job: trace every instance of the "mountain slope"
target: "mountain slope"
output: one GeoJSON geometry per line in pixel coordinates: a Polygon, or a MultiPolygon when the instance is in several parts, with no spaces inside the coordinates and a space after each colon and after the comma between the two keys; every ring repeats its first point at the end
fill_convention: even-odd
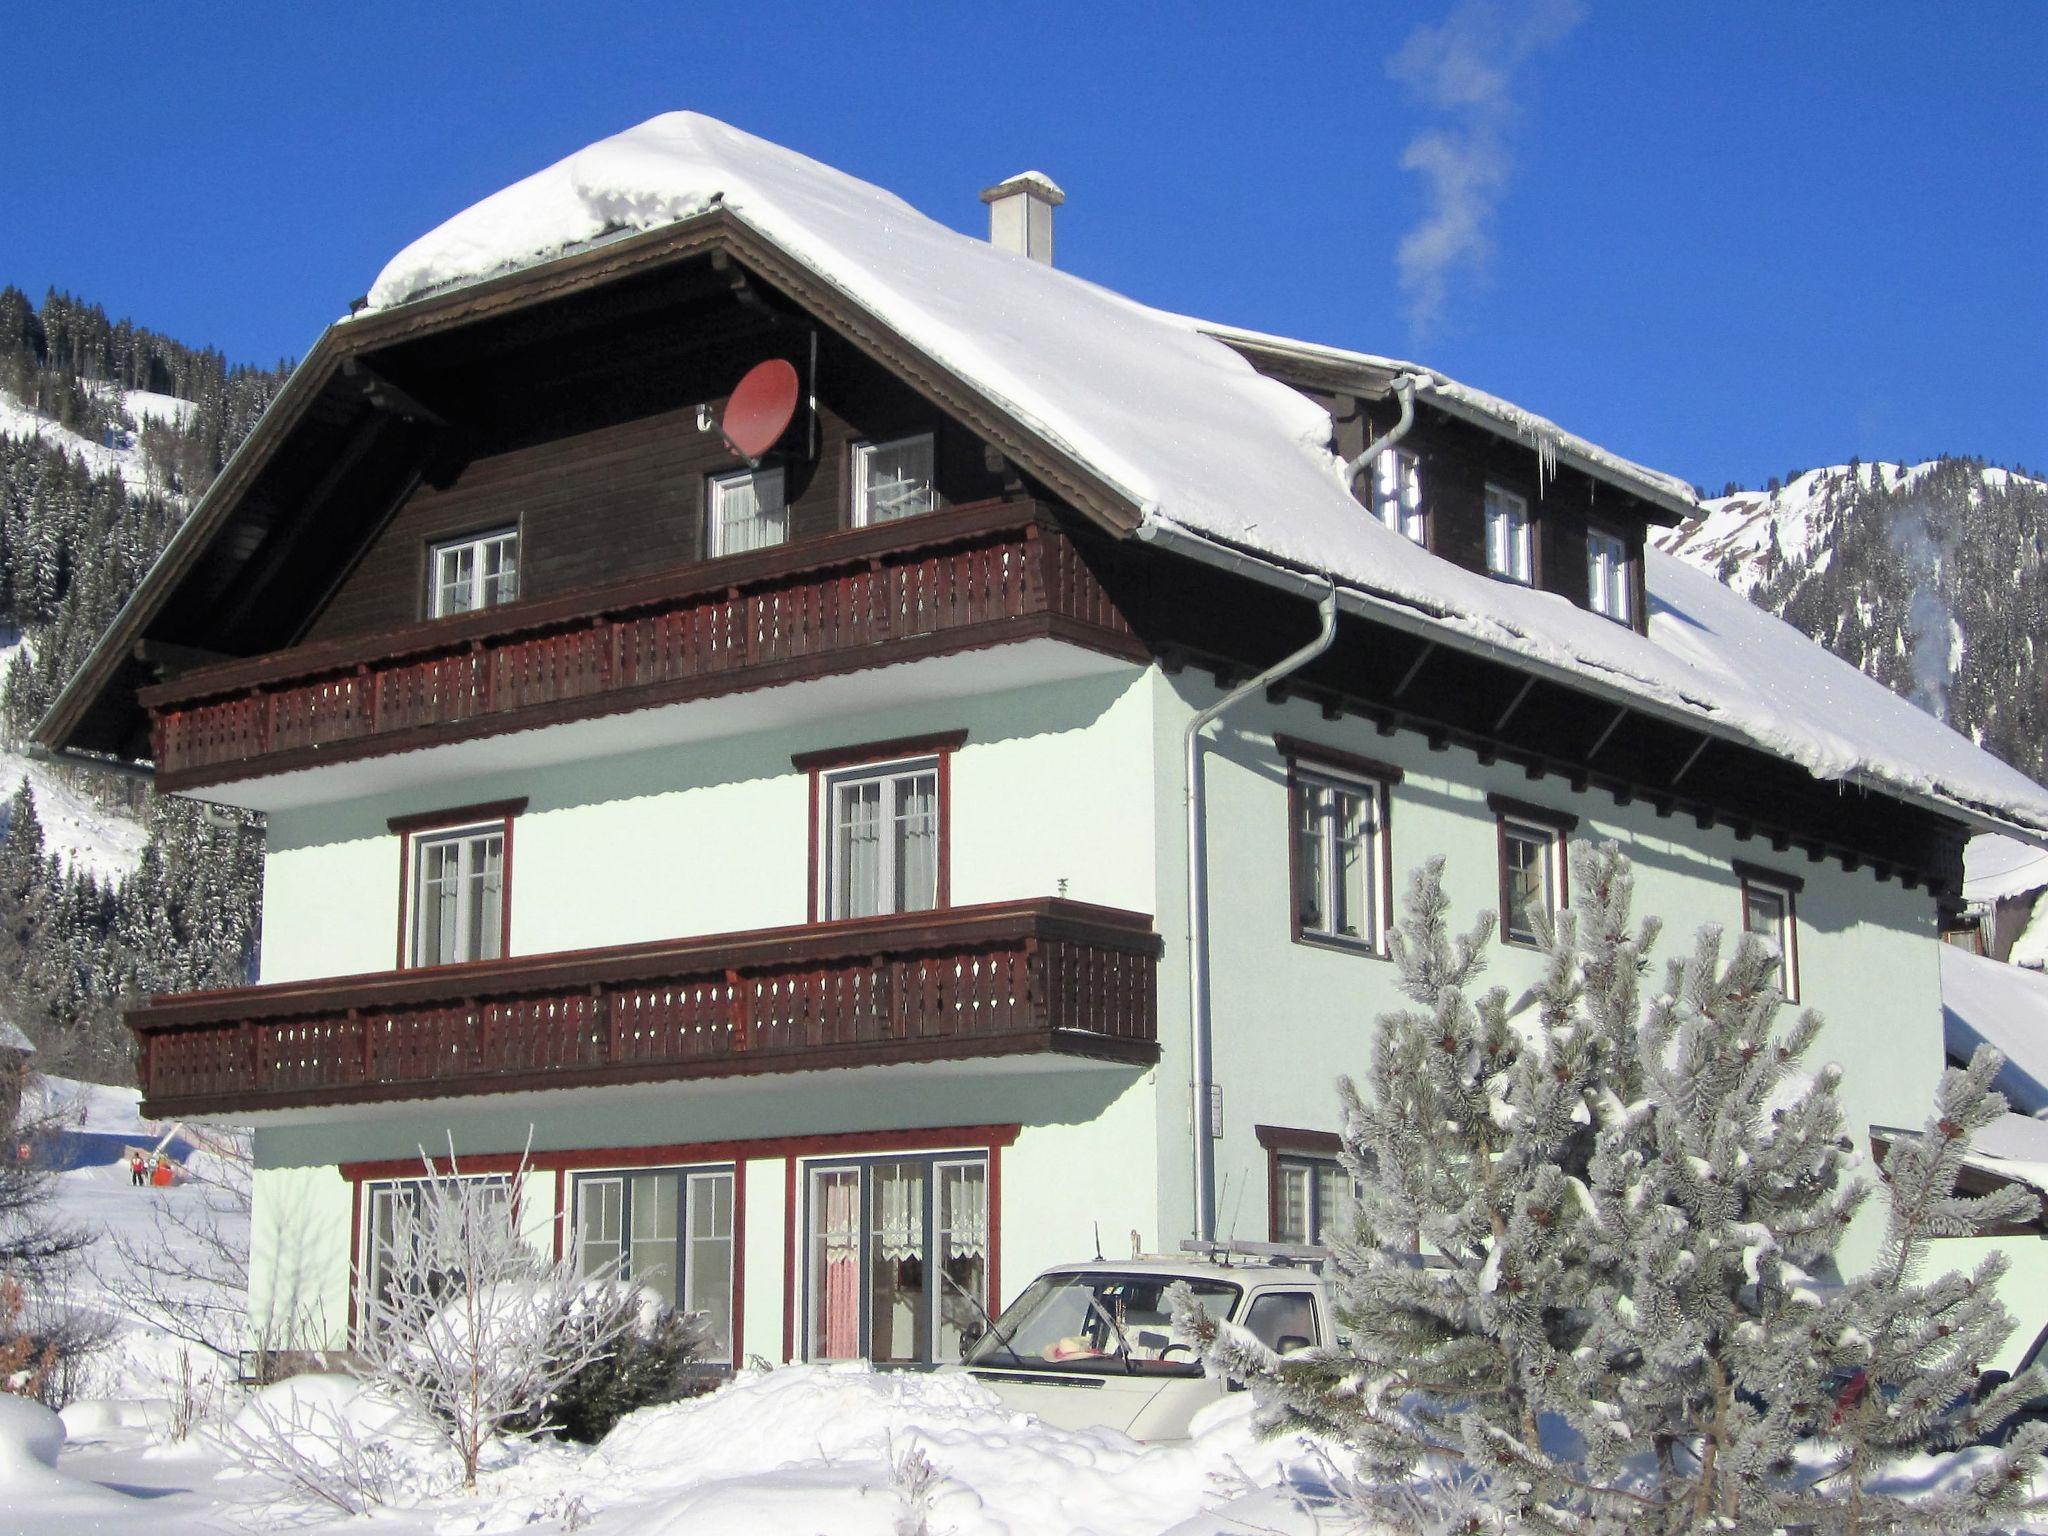
{"type": "Polygon", "coordinates": [[[2048,630],[2048,481],[1972,459],[1943,458],[1910,465],[1858,462],[1803,472],[1763,492],[1737,492],[1707,502],[1702,515],[1658,537],[1660,545],[1717,577],[2038,780],[2048,776],[2048,692],[2037,659],[2048,630]]]}

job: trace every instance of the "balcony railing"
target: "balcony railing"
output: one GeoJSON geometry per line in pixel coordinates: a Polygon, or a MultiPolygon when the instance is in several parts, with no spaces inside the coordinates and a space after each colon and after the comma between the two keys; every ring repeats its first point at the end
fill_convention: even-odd
{"type": "Polygon", "coordinates": [[[584,591],[408,628],[373,640],[334,641],[198,670],[145,690],[159,788],[176,790],[792,681],[807,677],[1045,635],[1137,658],[1143,650],[1068,536],[1033,502],[982,503],[702,564],[672,575],[584,591]]]}
{"type": "Polygon", "coordinates": [[[1161,944],[1144,915],[1050,898],[677,941],[160,998],[127,1015],[140,1043],[145,1110],[156,1117],[1013,1054],[1055,1054],[1143,1064],[1156,1060],[1155,973],[1161,944]]]}

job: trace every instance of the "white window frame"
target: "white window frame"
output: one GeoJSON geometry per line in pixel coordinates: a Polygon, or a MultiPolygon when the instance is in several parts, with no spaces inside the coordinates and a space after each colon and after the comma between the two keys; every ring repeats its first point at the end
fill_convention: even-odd
{"type": "MultiPolygon", "coordinates": [[[[356,1313],[356,1330],[359,1336],[368,1334],[375,1314],[372,1305],[379,1279],[381,1250],[377,1238],[379,1205],[382,1200],[397,1198],[401,1190],[422,1190],[435,1181],[423,1176],[368,1180],[362,1183],[361,1225],[357,1235],[355,1274],[351,1277],[356,1313]]],[[[519,1220],[518,1195],[509,1176],[501,1173],[473,1174],[450,1173],[440,1177],[503,1187],[505,1194],[507,1220],[516,1224],[519,1220]]]]}
{"type": "Polygon", "coordinates": [[[1618,535],[1599,529],[1590,529],[1586,536],[1589,606],[1591,610],[1618,623],[1633,625],[1635,620],[1635,602],[1632,565],[1626,540],[1618,535]]]}
{"type": "Polygon", "coordinates": [[[1311,759],[1293,758],[1292,763],[1293,793],[1289,804],[1290,834],[1296,845],[1290,865],[1297,884],[1291,895],[1296,935],[1300,941],[1384,954],[1387,930],[1386,895],[1389,851],[1386,833],[1388,785],[1382,780],[1324,767],[1311,759]],[[1369,807],[1369,822],[1362,837],[1364,877],[1362,894],[1368,919],[1365,931],[1354,935],[1336,930],[1334,923],[1335,899],[1341,872],[1341,839],[1335,836],[1335,815],[1322,814],[1315,834],[1302,824],[1302,811],[1323,796],[1353,797],[1369,807]],[[1311,859],[1316,861],[1323,908],[1320,926],[1311,926],[1304,916],[1301,883],[1307,876],[1311,859]]]}
{"type": "Polygon", "coordinates": [[[429,587],[430,617],[437,618],[478,611],[517,600],[519,587],[520,531],[516,524],[457,539],[438,541],[429,547],[429,587]],[[469,602],[457,604],[450,601],[451,589],[457,584],[443,577],[443,562],[466,555],[470,561],[469,602]],[[489,554],[495,547],[501,556],[500,571],[495,577],[482,574],[489,554]],[[509,563],[502,558],[509,552],[509,563]]]}
{"type": "Polygon", "coordinates": [[[504,958],[508,910],[507,856],[510,848],[509,826],[502,820],[420,830],[410,835],[408,893],[411,906],[407,952],[409,967],[472,963],[468,951],[474,947],[481,949],[475,961],[504,958]],[[458,844],[463,849],[456,914],[455,952],[460,958],[426,960],[426,866],[429,849],[458,844]],[[494,839],[498,840],[498,881],[497,924],[482,945],[477,944],[481,900],[473,906],[469,899],[472,854],[494,839]]]}
{"type": "Polygon", "coordinates": [[[762,521],[759,512],[764,492],[771,487],[781,518],[781,531],[777,537],[752,545],[750,549],[772,548],[788,542],[790,535],[785,473],[781,466],[740,469],[707,477],[706,515],[707,519],[707,558],[717,558],[736,553],[745,553],[727,548],[727,525],[723,513],[723,503],[732,492],[743,486],[753,491],[757,510],[754,521],[762,521]]]}
{"type": "Polygon", "coordinates": [[[937,910],[945,881],[945,784],[938,754],[922,756],[848,767],[821,773],[818,834],[819,868],[818,912],[823,919],[836,920],[850,916],[841,889],[842,855],[839,844],[839,811],[844,791],[870,783],[880,783],[883,827],[878,849],[878,909],[866,916],[896,915],[901,912],[937,910]],[[896,785],[928,775],[932,783],[932,888],[927,905],[896,904],[901,847],[893,804],[896,785]]]}
{"type": "Polygon", "coordinates": [[[1490,573],[1506,580],[1524,585],[1534,585],[1533,526],[1527,498],[1490,483],[1485,488],[1485,534],[1487,567],[1490,573]]]}
{"type": "Polygon", "coordinates": [[[1426,548],[1428,540],[1427,514],[1423,506],[1419,457],[1403,448],[1382,450],[1375,463],[1373,471],[1373,513],[1385,526],[1426,548]]]}
{"type": "MultiPolygon", "coordinates": [[[[736,1168],[731,1162],[619,1168],[572,1169],[569,1174],[569,1229],[579,1270],[586,1267],[585,1201],[600,1189],[617,1192],[619,1215],[618,1261],[621,1278],[636,1283],[633,1228],[633,1179],[646,1176],[673,1175],[677,1181],[677,1207],[675,1215],[673,1290],[676,1310],[689,1313],[703,1277],[698,1271],[697,1242],[722,1243],[724,1254],[725,1317],[730,1330],[739,1280],[734,1262],[740,1217],[736,1168]],[[726,1190],[728,1228],[723,1236],[697,1237],[695,1229],[700,1199],[708,1200],[716,1211],[716,1186],[722,1181],[726,1190]]],[[[727,1339],[729,1356],[736,1359],[738,1339],[727,1339]]]]}
{"type": "Polygon", "coordinates": [[[942,1150],[881,1151],[853,1156],[822,1156],[798,1159],[800,1293],[797,1297],[801,1359],[827,1359],[817,1336],[819,1319],[816,1241],[819,1215],[814,1206],[819,1176],[856,1174],[858,1301],[858,1358],[872,1357],[872,1315],[873,1171],[879,1165],[917,1163],[923,1168],[924,1190],[923,1238],[926,1279],[919,1364],[943,1364],[938,1357],[947,1298],[953,1294],[942,1277],[939,1249],[943,1228],[941,1190],[945,1171],[960,1168],[977,1168],[981,1174],[983,1241],[981,1258],[983,1291],[975,1317],[995,1314],[997,1300],[986,1292],[998,1241],[994,1224],[996,1164],[992,1150],[983,1146],[942,1150]]]}
{"type": "Polygon", "coordinates": [[[1273,1194],[1276,1204],[1270,1224],[1276,1241],[1328,1247],[1331,1234],[1324,1230],[1323,1196],[1325,1185],[1335,1183],[1337,1204],[1334,1213],[1340,1221],[1346,1200],[1355,1204],[1357,1197],[1356,1184],[1339,1158],[1317,1153],[1276,1149],[1272,1154],[1274,1166],[1273,1194]],[[1305,1230],[1297,1236],[1285,1230],[1283,1190],[1291,1176],[1299,1175],[1302,1181],[1303,1223],[1305,1230]]]}
{"type": "Polygon", "coordinates": [[[1770,939],[1778,948],[1780,959],[1779,982],[1784,1001],[1795,1004],[1800,1001],[1799,955],[1796,907],[1797,892],[1791,884],[1772,880],[1744,872],[1740,876],[1743,931],[1770,939]],[[1780,912],[1773,933],[1750,926],[1750,901],[1753,893],[1777,899],[1780,912]]]}
{"type": "Polygon", "coordinates": [[[1508,848],[1516,840],[1540,843],[1543,849],[1543,881],[1546,915],[1554,922],[1557,913],[1565,904],[1564,871],[1564,834],[1559,828],[1510,815],[1502,815],[1500,820],[1500,936],[1504,942],[1521,947],[1541,945],[1541,934],[1521,935],[1511,931],[1510,917],[1508,848]]]}
{"type": "Polygon", "coordinates": [[[939,509],[940,500],[936,485],[935,437],[931,431],[890,439],[856,443],[851,450],[852,520],[853,527],[865,527],[916,516],[939,509]],[[910,511],[898,511],[876,506],[870,479],[870,467],[877,455],[920,446],[924,456],[926,504],[910,511]]]}

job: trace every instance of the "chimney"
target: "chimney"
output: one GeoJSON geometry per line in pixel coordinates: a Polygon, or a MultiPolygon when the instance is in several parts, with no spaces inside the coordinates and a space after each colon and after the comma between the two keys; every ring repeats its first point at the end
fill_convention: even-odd
{"type": "Polygon", "coordinates": [[[1065,193],[1042,172],[1028,171],[998,183],[979,194],[990,210],[990,242],[997,247],[1014,251],[1049,265],[1053,263],[1053,210],[1065,201],[1065,193]]]}

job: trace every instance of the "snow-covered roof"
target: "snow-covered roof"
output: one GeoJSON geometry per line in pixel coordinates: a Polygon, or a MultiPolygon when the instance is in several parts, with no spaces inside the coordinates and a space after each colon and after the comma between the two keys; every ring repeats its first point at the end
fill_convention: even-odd
{"type": "Polygon", "coordinates": [[[2027,1115],[2048,1113],[2048,976],[1971,953],[1955,945],[1942,945],[1940,964],[1946,1052],[1966,1061],[1980,1044],[1990,1044],[2005,1056],[2006,1064],[1995,1084],[2015,1110],[2027,1115]]]}
{"type": "Polygon", "coordinates": [[[1963,895],[1967,902],[1994,902],[2048,887],[2048,852],[2008,836],[1986,833],[1972,839],[1966,847],[1963,895]]]}
{"type": "Polygon", "coordinates": [[[0,1052],[10,1052],[25,1055],[35,1054],[36,1047],[31,1039],[16,1025],[9,1021],[0,1020],[0,1052]]]}
{"type": "MultiPolygon", "coordinates": [[[[1627,700],[1792,759],[1820,778],[1861,781],[1992,824],[2048,839],[2048,793],[1706,576],[1654,551],[1647,559],[1652,609],[1647,638],[1550,594],[1497,582],[1432,555],[1366,515],[1345,484],[1327,413],[1301,393],[1256,371],[1224,337],[1255,338],[1145,306],[1073,275],[948,229],[884,190],[704,116],[672,112],[592,145],[474,205],[403,249],[375,279],[366,308],[374,312],[627,235],[719,210],[749,227],[813,277],[946,366],[1141,515],[1141,532],[1219,541],[1268,564],[1334,576],[1354,606],[1422,620],[1451,641],[1513,655],[1627,700]]],[[[1431,397],[1462,413],[1481,413],[1549,458],[1568,455],[1635,482],[1644,497],[1691,498],[1680,481],[1642,469],[1505,402],[1426,370],[1431,397]]],[[[1367,354],[1321,349],[1364,370],[1408,366],[1367,354]]]]}

